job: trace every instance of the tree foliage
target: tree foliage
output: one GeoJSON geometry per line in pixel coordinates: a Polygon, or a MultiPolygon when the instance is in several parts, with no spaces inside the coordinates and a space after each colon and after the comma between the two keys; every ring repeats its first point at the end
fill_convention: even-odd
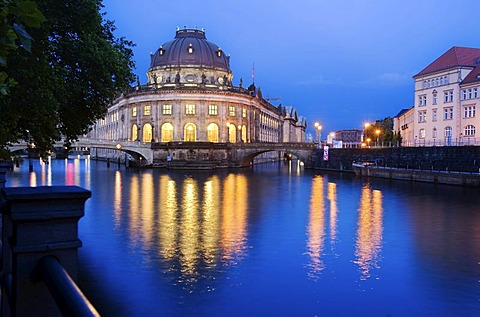
{"type": "Polygon", "coordinates": [[[132,71],[134,66],[132,49],[133,43],[123,38],[117,38],[113,35],[115,28],[113,22],[104,19],[104,15],[100,11],[103,7],[101,0],[36,0],[38,7],[47,20],[38,28],[25,28],[32,39],[31,52],[18,50],[8,57],[7,74],[18,83],[12,88],[9,94],[0,99],[0,129],[3,133],[0,137],[0,148],[19,139],[31,142],[44,153],[49,150],[54,142],[63,139],[68,143],[74,140],[80,135],[87,133],[96,120],[104,117],[108,105],[117,94],[125,89],[134,78],[132,71]]]}

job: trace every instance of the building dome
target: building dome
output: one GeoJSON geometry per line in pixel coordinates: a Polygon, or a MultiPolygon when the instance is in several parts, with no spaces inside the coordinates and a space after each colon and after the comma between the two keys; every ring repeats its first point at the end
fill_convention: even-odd
{"type": "Polygon", "coordinates": [[[212,69],[223,71],[230,73],[229,57],[215,44],[207,40],[204,30],[190,29],[177,30],[174,40],[164,43],[151,57],[150,70],[166,68],[190,68],[188,67],[212,69]]]}

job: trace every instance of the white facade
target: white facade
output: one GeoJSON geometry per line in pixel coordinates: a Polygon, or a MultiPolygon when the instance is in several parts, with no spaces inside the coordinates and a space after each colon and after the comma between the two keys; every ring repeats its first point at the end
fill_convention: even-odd
{"type": "Polygon", "coordinates": [[[137,85],[117,98],[109,108],[106,118],[97,122],[89,134],[91,138],[124,141],[153,142],[211,142],[215,143],[232,142],[305,142],[306,119],[297,116],[296,111],[290,108],[275,107],[262,97],[261,91],[252,84],[247,88],[242,88],[242,80],[237,88],[232,83],[233,76],[229,64],[230,58],[217,46],[206,39],[204,30],[177,30],[175,39],[165,43],[151,56],[151,64],[147,74],[148,81],[146,85],[137,85]]]}
{"type": "MultiPolygon", "coordinates": [[[[402,145],[407,146],[465,145],[480,145],[480,139],[477,131],[480,127],[480,119],[476,112],[478,108],[480,95],[480,78],[478,77],[480,57],[480,49],[453,47],[419,73],[414,76],[415,84],[415,103],[413,111],[413,140],[410,128],[402,133],[403,140],[402,145]]],[[[404,117],[405,122],[399,125],[405,124],[409,118],[404,117]]]]}

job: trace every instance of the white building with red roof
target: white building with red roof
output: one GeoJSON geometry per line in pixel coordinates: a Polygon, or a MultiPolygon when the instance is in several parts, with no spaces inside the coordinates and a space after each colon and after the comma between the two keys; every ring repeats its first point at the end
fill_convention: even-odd
{"type": "MultiPolygon", "coordinates": [[[[480,118],[477,114],[480,104],[480,48],[453,47],[413,77],[415,81],[415,102],[413,110],[413,141],[411,135],[401,143],[405,146],[467,145],[480,145],[480,118]]],[[[395,127],[396,131],[400,127],[395,127]]]]}

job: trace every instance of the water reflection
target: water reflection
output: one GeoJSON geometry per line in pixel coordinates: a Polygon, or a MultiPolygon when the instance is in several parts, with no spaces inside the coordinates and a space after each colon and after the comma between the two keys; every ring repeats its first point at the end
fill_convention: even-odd
{"type": "Polygon", "coordinates": [[[322,176],[317,175],[313,178],[310,203],[310,211],[308,229],[307,253],[310,258],[310,264],[308,265],[310,269],[309,276],[314,279],[318,278],[318,274],[325,268],[322,258],[325,241],[325,225],[324,180],[322,176]]]}
{"type": "Polygon", "coordinates": [[[229,174],[222,179],[217,175],[213,175],[203,181],[189,176],[179,180],[163,173],[156,182],[151,173],[131,176],[128,198],[128,214],[122,214],[118,201],[122,195],[122,177],[116,173],[114,202],[116,226],[120,226],[122,222],[128,222],[130,240],[133,247],[141,248],[152,261],[152,255],[156,254],[165,260],[165,272],[172,274],[171,278],[177,282],[183,284],[192,292],[193,286],[201,279],[208,279],[213,277],[209,270],[227,265],[235,264],[245,255],[247,235],[248,187],[247,178],[243,175],[229,174]]]}
{"type": "Polygon", "coordinates": [[[359,267],[362,280],[368,279],[371,275],[371,270],[375,268],[379,268],[380,256],[382,245],[382,232],[383,234],[382,219],[383,210],[382,203],[382,195],[381,191],[371,189],[369,184],[365,184],[362,188],[359,209],[357,234],[355,255],[356,259],[355,262],[359,267]]]}

